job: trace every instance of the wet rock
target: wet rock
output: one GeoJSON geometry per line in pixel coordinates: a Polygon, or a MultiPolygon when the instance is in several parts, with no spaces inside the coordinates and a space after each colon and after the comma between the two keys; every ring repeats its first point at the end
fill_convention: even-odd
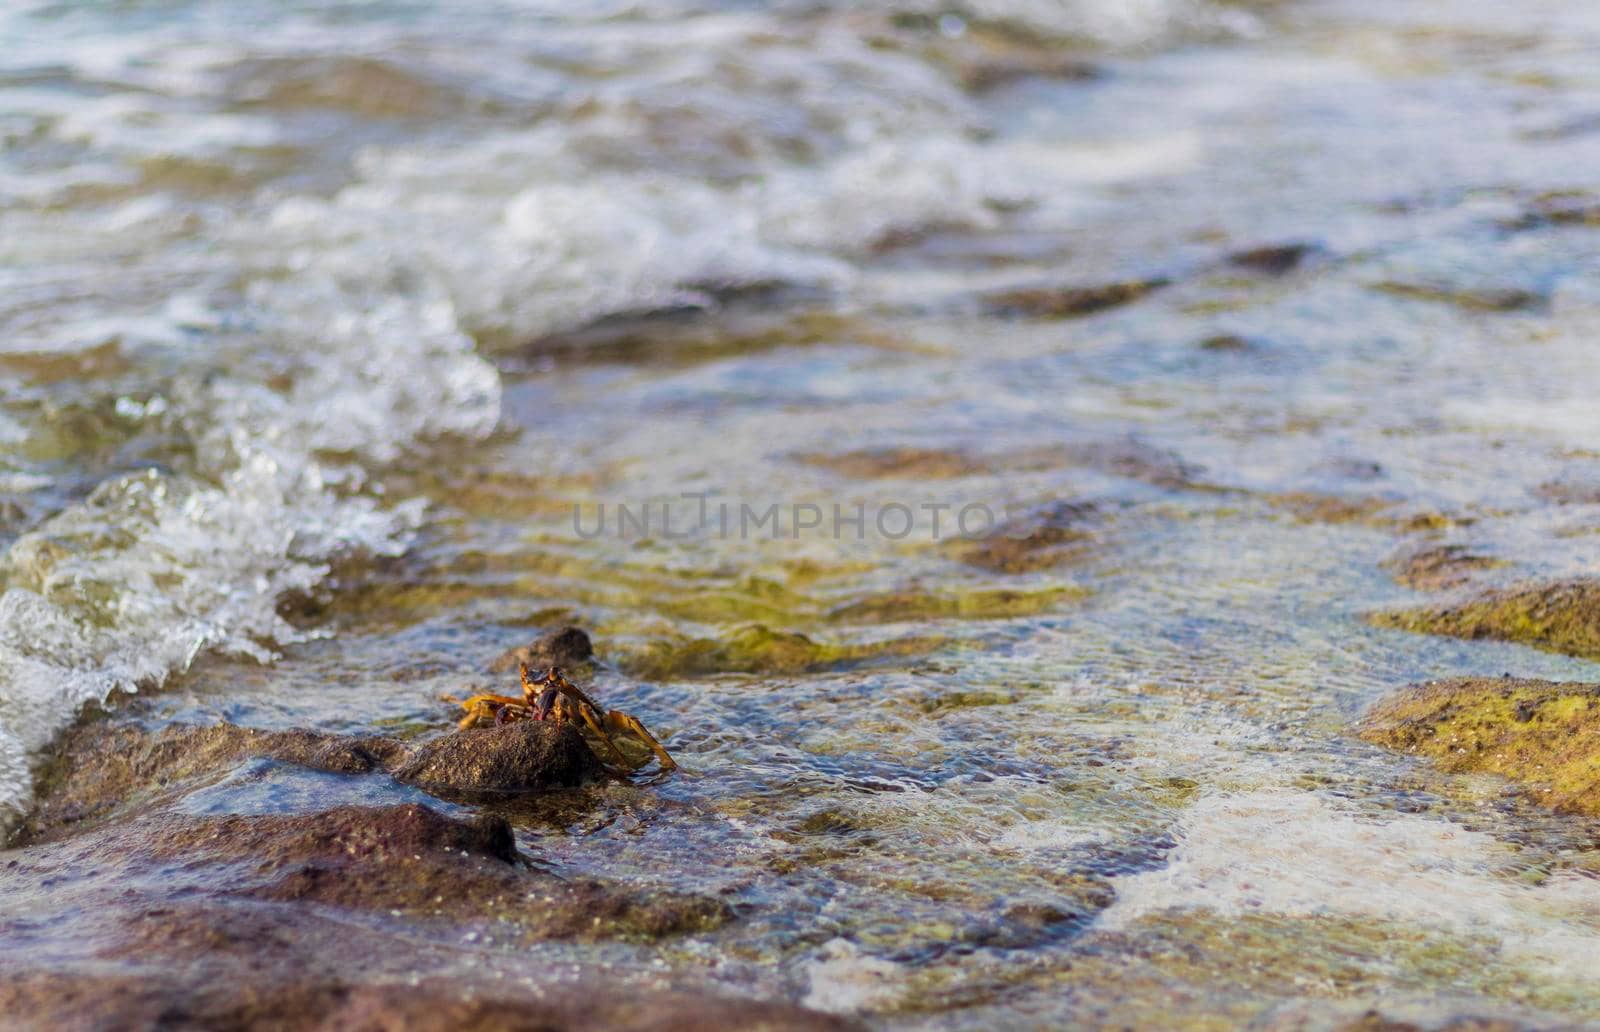
{"type": "Polygon", "coordinates": [[[606,775],[575,727],[528,721],[450,733],[409,748],[393,739],[352,737],[307,730],[266,732],[225,724],[203,727],[176,725],[151,734],[133,725],[115,726],[103,721],[81,725],[68,733],[50,765],[40,774],[36,805],[13,834],[13,845],[61,837],[112,816],[125,817],[160,807],[251,758],[267,758],[334,773],[356,775],[386,773],[436,795],[451,798],[501,798],[594,782],[606,775]]]}
{"type": "Polygon", "coordinates": [[[339,807],[317,813],[195,817],[170,811],[114,822],[58,841],[0,853],[8,891],[0,899],[0,1021],[26,1013],[30,1027],[106,1028],[177,1027],[289,1029],[519,1027],[562,1029],[673,1027],[845,1028],[853,1026],[783,1004],[729,1001],[697,994],[637,990],[608,994],[588,985],[530,979],[525,946],[539,941],[621,939],[641,942],[717,928],[733,916],[726,905],[714,899],[555,877],[518,856],[508,824],[497,816],[458,820],[422,805],[339,807]],[[471,976],[460,981],[429,977],[429,972],[462,967],[469,959],[471,976]]]}
{"type": "Polygon", "coordinates": [[[1583,658],[1600,659],[1600,580],[1577,579],[1545,584],[1533,584],[1486,592],[1464,603],[1369,613],[1367,620],[1375,626],[1470,639],[1486,638],[1514,642],[1583,658]]]}
{"type": "Polygon", "coordinates": [[[783,1003],[728,999],[704,994],[631,988],[623,993],[606,984],[552,985],[535,990],[517,986],[512,979],[466,985],[439,978],[372,983],[304,974],[300,979],[266,982],[258,977],[226,982],[166,973],[113,974],[82,965],[65,971],[33,971],[0,985],[0,1013],[27,1014],[33,1027],[88,1029],[197,1028],[272,1029],[288,1032],[379,1032],[402,1029],[412,1032],[686,1032],[703,1029],[726,1029],[732,1032],[843,1032],[863,1027],[855,1022],[783,1003]]]}
{"type": "Polygon", "coordinates": [[[1396,281],[1384,281],[1373,285],[1375,289],[1399,297],[1444,303],[1472,311],[1514,312],[1542,308],[1546,302],[1544,295],[1524,288],[1491,286],[1467,287],[1433,283],[1412,283],[1396,281]]]}
{"type": "Polygon", "coordinates": [[[596,986],[540,996],[537,1001],[466,999],[452,986],[438,985],[425,992],[393,993],[374,987],[356,991],[341,1009],[330,1016],[329,1028],[437,1030],[441,1032],[460,1029],[595,1032],[697,1032],[704,1029],[757,1032],[843,1032],[863,1028],[854,1021],[781,1003],[728,999],[678,992],[651,991],[618,993],[596,986]]]}
{"type": "Polygon", "coordinates": [[[486,726],[455,732],[421,743],[393,768],[396,779],[433,793],[464,798],[498,798],[535,793],[551,788],[573,787],[605,777],[604,770],[574,725],[525,720],[498,726],[486,726]]]}
{"type": "Polygon", "coordinates": [[[519,664],[527,664],[531,669],[540,670],[554,666],[570,670],[591,662],[594,656],[593,645],[587,633],[578,627],[566,626],[542,635],[532,643],[511,649],[497,657],[489,666],[490,672],[499,673],[518,670],[519,664]]]}
{"type": "Polygon", "coordinates": [[[1099,285],[1079,286],[1045,286],[1003,289],[987,293],[980,298],[986,312],[997,317],[1059,319],[1085,316],[1132,303],[1167,285],[1169,281],[1163,278],[1148,278],[1099,285]]]}
{"type": "Polygon", "coordinates": [[[1227,261],[1233,266],[1272,276],[1283,275],[1295,269],[1307,258],[1321,249],[1315,244],[1303,241],[1253,247],[1229,254],[1227,261]]]}
{"type": "Polygon", "coordinates": [[[1095,512],[1094,505],[1085,502],[1053,501],[1004,522],[979,539],[951,541],[948,553],[959,561],[1002,573],[1026,573],[1057,566],[1083,554],[1083,546],[1091,534],[1084,524],[1095,512]]]}
{"type": "Polygon", "coordinates": [[[69,730],[36,781],[36,806],[14,834],[14,841],[31,841],[88,823],[131,804],[155,804],[192,785],[198,779],[226,770],[247,757],[265,757],[337,773],[368,773],[403,755],[403,744],[391,739],[345,737],[311,730],[262,731],[225,724],[203,727],[177,725],[152,734],[132,725],[115,726],[103,721],[92,721],[69,730]]]}
{"type": "Polygon", "coordinates": [[[840,668],[888,658],[925,655],[943,644],[943,639],[919,636],[864,643],[823,643],[798,633],[776,631],[757,623],[740,628],[724,639],[680,638],[653,641],[624,655],[618,663],[633,676],[658,680],[728,673],[792,674],[840,668]]]}
{"type": "Polygon", "coordinates": [[[1448,772],[1490,772],[1509,778],[1541,804],[1561,812],[1600,816],[1600,685],[1503,678],[1462,678],[1410,686],[1375,706],[1358,725],[1359,737],[1383,746],[1428,757],[1448,772]]]}
{"type": "Polygon", "coordinates": [[[1475,554],[1462,545],[1444,545],[1404,551],[1385,561],[1382,565],[1401,584],[1419,590],[1437,591],[1457,587],[1469,581],[1473,572],[1505,566],[1504,561],[1487,556],[1475,554]]]}

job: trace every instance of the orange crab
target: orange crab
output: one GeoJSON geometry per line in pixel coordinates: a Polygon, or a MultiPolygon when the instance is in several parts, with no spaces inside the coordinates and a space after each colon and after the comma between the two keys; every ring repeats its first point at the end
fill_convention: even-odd
{"type": "Polygon", "coordinates": [[[572,721],[591,731],[618,765],[629,770],[635,769],[613,742],[610,732],[629,731],[649,747],[659,760],[662,771],[671,771],[678,766],[665,749],[636,717],[622,711],[607,709],[567,680],[558,668],[552,667],[541,677],[535,678],[526,663],[520,663],[519,671],[523,694],[519,697],[490,694],[475,695],[463,701],[446,696],[444,700],[460,705],[467,712],[458,725],[464,730],[487,722],[502,723],[521,719],[572,721]]]}

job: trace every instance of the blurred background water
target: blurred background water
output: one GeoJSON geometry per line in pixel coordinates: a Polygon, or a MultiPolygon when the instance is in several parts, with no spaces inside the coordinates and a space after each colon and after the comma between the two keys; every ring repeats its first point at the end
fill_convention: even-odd
{"type": "MultiPolygon", "coordinates": [[[[1413,679],[1470,672],[1597,678],[1592,666],[1510,646],[1422,639],[1364,625],[1361,613],[1415,597],[1379,564],[1420,548],[1462,544],[1505,563],[1481,581],[1593,570],[1600,527],[1595,331],[1600,330],[1600,9],[1577,2],[1008,0],[943,3],[17,2],[0,16],[0,811],[28,807],[32,765],[85,706],[137,692],[136,718],[418,733],[449,726],[437,694],[492,683],[487,659],[564,620],[590,629],[603,659],[595,690],[662,734],[686,770],[659,786],[611,789],[588,819],[519,827],[522,846],[559,868],[729,896],[741,920],[666,947],[541,946],[544,969],[783,996],[897,1026],[1316,1024],[1381,1003],[1423,1017],[1460,1010],[1600,1021],[1600,893],[1592,831],[1351,741],[1345,727],[1374,698],[1413,679]],[[911,534],[577,535],[573,506],[683,504],[683,491],[753,505],[914,509],[911,534]],[[1024,543],[1008,553],[935,538],[932,505],[1022,512],[1024,543]]],[[[370,800],[374,788],[269,769],[207,791],[214,812],[265,812],[370,800]]]]}

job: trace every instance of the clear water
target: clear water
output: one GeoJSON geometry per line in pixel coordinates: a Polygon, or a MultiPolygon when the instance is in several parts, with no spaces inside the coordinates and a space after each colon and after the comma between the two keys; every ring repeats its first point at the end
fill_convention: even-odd
{"type": "MultiPolygon", "coordinates": [[[[519,828],[523,847],[562,869],[726,895],[741,919],[722,931],[654,946],[547,947],[544,970],[784,996],[892,1026],[1333,1024],[1370,1006],[1422,1019],[1459,1012],[1600,1021],[1600,884],[1591,828],[1517,806],[1494,783],[1447,778],[1348,738],[1347,725],[1374,698],[1413,679],[1470,672],[1597,679],[1593,666],[1509,646],[1424,639],[1367,627],[1362,612],[1415,597],[1378,566],[1406,548],[1458,542],[1508,561],[1482,582],[1594,570],[1600,508],[1552,501],[1541,484],[1599,484],[1597,229],[1528,217],[1600,196],[1600,14],[1583,4],[991,0],[963,5],[380,3],[14,3],[0,21],[0,806],[14,816],[30,799],[29,765],[85,704],[137,690],[139,718],[416,733],[449,725],[437,694],[491,681],[487,659],[561,619],[591,628],[605,658],[595,691],[664,735],[685,771],[659,785],[608,790],[585,820],[519,828]],[[615,534],[616,505],[694,507],[685,491],[737,506],[911,508],[916,528],[674,536],[615,534]],[[1025,508],[1063,499],[1093,504],[1059,563],[1008,571],[975,564],[932,532],[933,505],[1025,508]],[[1001,318],[982,299],[993,289],[1168,279],[1138,303],[1065,321],[1001,318]],[[753,623],[845,649],[800,672],[664,660],[689,638],[729,639],[753,623]],[[1315,245],[1282,275],[1228,261],[1243,248],[1315,245]],[[827,458],[898,447],[934,455],[896,471],[827,458]],[[614,522],[594,538],[573,528],[604,503],[614,522]],[[1514,311],[1482,301],[1522,290],[1514,311]]],[[[262,812],[413,795],[269,764],[243,769],[192,801],[207,812],[262,812]]]]}

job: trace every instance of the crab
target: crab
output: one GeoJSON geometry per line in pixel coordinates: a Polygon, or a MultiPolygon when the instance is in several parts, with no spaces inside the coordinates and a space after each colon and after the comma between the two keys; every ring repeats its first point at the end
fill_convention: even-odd
{"type": "Polygon", "coordinates": [[[649,747],[658,759],[663,772],[675,769],[677,764],[637,717],[619,710],[607,709],[566,679],[559,668],[551,667],[537,679],[526,663],[519,663],[519,672],[523,694],[519,697],[482,693],[460,701],[445,695],[444,700],[460,705],[467,713],[459,722],[459,728],[468,729],[487,722],[498,724],[525,719],[575,722],[591,731],[618,765],[627,770],[635,769],[617,747],[610,732],[629,731],[649,747]]]}

